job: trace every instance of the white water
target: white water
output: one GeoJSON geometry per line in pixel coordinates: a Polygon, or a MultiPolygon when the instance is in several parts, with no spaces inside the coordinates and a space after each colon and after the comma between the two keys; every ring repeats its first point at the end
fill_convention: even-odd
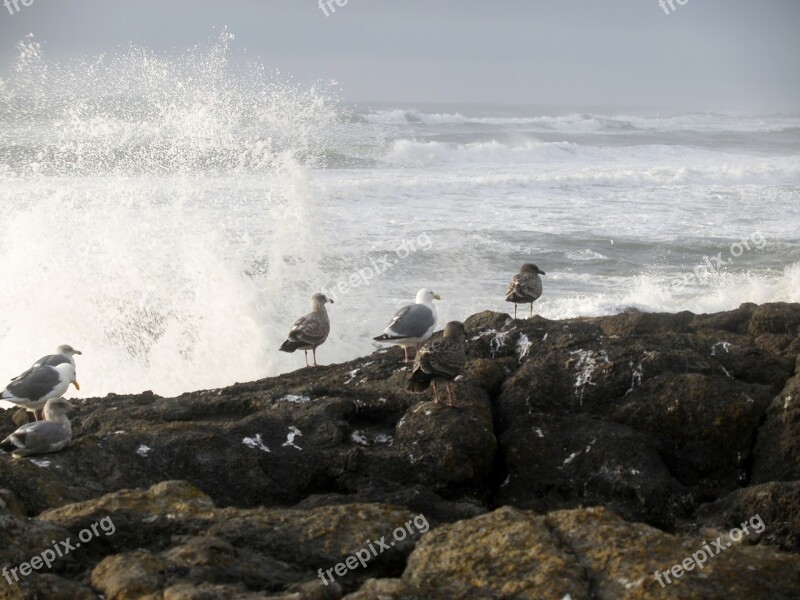
{"type": "Polygon", "coordinates": [[[307,312],[310,294],[335,287],[387,255],[393,268],[334,296],[331,338],[317,353],[322,364],[367,354],[394,310],[427,286],[443,295],[439,324],[486,309],[510,310],[502,300],[506,282],[522,261],[537,262],[548,274],[537,312],[549,318],[609,314],[631,305],[647,310],[708,312],[733,308],[742,302],[800,301],[800,119],[791,116],[661,115],[543,115],[457,108],[345,107],[329,85],[301,86],[261,65],[244,65],[225,32],[220,40],[168,57],[134,47],[118,55],[55,64],[32,39],[21,43],[18,68],[0,83],[0,376],[8,379],[62,342],[79,348],[78,371],[83,396],[151,390],[167,395],[259,378],[303,366],[303,357],[276,351],[293,320],[307,312]],[[732,261],[708,280],[681,287],[673,282],[719,251],[732,261]],[[765,242],[733,258],[730,245],[757,235],[765,242]],[[398,258],[395,248],[416,239],[416,250],[398,258]]]}

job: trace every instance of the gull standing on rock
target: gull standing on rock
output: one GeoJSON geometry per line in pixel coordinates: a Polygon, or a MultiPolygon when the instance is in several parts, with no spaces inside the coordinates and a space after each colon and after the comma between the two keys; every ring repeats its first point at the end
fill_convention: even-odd
{"type": "Polygon", "coordinates": [[[312,349],[313,357],[313,366],[318,367],[315,352],[317,347],[325,342],[330,332],[330,323],[325,304],[334,302],[321,293],[316,293],[311,297],[312,312],[298,319],[293,325],[286,340],[280,347],[280,351],[291,353],[298,349],[303,349],[305,353],[306,364],[308,368],[307,352],[312,349]]]}
{"type": "MultiPolygon", "coordinates": [[[[32,367],[23,373],[12,379],[13,382],[27,375],[33,369],[40,366],[56,366],[63,363],[70,363],[76,370],[74,355],[82,355],[81,351],[78,350],[69,345],[59,345],[54,354],[44,356],[35,362],[32,367]]],[[[76,381],[71,382],[79,389],[81,388],[76,381]]]]}
{"type": "Polygon", "coordinates": [[[36,411],[44,407],[48,400],[62,396],[72,382],[79,389],[76,379],[74,366],[68,362],[63,362],[55,366],[44,365],[32,368],[16,378],[0,393],[0,399],[16,404],[34,413],[34,418],[38,421],[36,411]]]}
{"type": "Polygon", "coordinates": [[[409,363],[408,347],[417,346],[430,338],[433,333],[437,319],[437,312],[433,300],[441,300],[441,297],[430,289],[420,289],[416,296],[416,304],[406,306],[396,312],[383,334],[372,339],[378,341],[391,343],[404,347],[404,361],[409,363]]]}
{"type": "Polygon", "coordinates": [[[533,302],[537,300],[542,294],[542,281],[539,275],[546,275],[535,264],[527,263],[520,268],[520,272],[513,276],[508,286],[506,294],[506,302],[514,302],[514,317],[516,320],[517,314],[517,304],[520,303],[530,303],[530,316],[532,316],[532,310],[533,302]]]}
{"type": "Polygon", "coordinates": [[[52,398],[44,405],[44,412],[45,420],[33,423],[28,423],[20,427],[1,442],[0,447],[3,451],[10,452],[17,458],[29,455],[56,452],[67,446],[71,440],[72,436],[71,424],[66,414],[73,407],[65,398],[52,398]]]}
{"type": "Polygon", "coordinates": [[[447,382],[448,406],[456,408],[453,401],[450,381],[460,374],[466,362],[464,343],[466,334],[464,326],[461,322],[453,321],[446,324],[443,337],[427,344],[418,351],[407,390],[414,392],[423,392],[432,384],[435,402],[439,404],[439,399],[436,384],[437,380],[443,380],[447,382]]]}

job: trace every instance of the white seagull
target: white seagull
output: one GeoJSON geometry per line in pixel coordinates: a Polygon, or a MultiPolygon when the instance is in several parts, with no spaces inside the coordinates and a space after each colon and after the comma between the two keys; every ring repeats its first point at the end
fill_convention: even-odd
{"type": "Polygon", "coordinates": [[[34,418],[38,421],[36,411],[44,407],[49,399],[61,397],[72,383],[79,389],[75,376],[75,368],[70,362],[63,362],[55,366],[44,365],[32,368],[16,378],[0,393],[0,399],[16,404],[34,413],[34,418]]]}
{"type": "Polygon", "coordinates": [[[408,347],[417,346],[431,337],[435,328],[437,319],[437,312],[433,300],[441,300],[440,296],[430,289],[425,288],[418,291],[416,298],[416,304],[406,306],[397,311],[383,333],[373,339],[377,341],[391,343],[402,346],[404,350],[404,361],[409,363],[408,347]]]}

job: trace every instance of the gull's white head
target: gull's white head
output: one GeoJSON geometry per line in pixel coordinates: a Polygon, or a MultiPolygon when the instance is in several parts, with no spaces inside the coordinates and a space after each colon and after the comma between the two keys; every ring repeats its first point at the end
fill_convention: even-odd
{"type": "Polygon", "coordinates": [[[424,288],[419,290],[416,296],[416,304],[431,304],[434,299],[441,300],[440,295],[435,293],[434,291],[428,288],[424,288]]]}
{"type": "Polygon", "coordinates": [[[69,411],[73,409],[73,405],[66,399],[62,397],[57,398],[50,398],[45,405],[44,410],[45,420],[50,421],[57,421],[59,416],[64,415],[69,411]]]}
{"type": "Polygon", "coordinates": [[[83,354],[78,350],[69,345],[60,345],[57,349],[56,354],[61,354],[69,356],[78,355],[83,354]]]}

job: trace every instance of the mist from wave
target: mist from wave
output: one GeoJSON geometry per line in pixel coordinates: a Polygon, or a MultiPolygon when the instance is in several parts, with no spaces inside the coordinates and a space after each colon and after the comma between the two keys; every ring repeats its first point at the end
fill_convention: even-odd
{"type": "Polygon", "coordinates": [[[11,283],[0,288],[0,364],[8,378],[60,343],[70,343],[84,351],[79,369],[86,394],[151,390],[166,394],[233,383],[280,371],[286,364],[276,350],[290,314],[303,310],[320,277],[319,263],[309,257],[320,256],[320,197],[311,190],[311,170],[338,133],[340,117],[335,90],[324,85],[296,85],[258,64],[232,64],[231,35],[224,31],[219,38],[178,55],[159,55],[135,46],[118,55],[77,59],[62,64],[47,58],[35,40],[21,42],[18,63],[4,84],[0,108],[0,203],[3,215],[3,234],[0,238],[0,280],[11,283]]]}

